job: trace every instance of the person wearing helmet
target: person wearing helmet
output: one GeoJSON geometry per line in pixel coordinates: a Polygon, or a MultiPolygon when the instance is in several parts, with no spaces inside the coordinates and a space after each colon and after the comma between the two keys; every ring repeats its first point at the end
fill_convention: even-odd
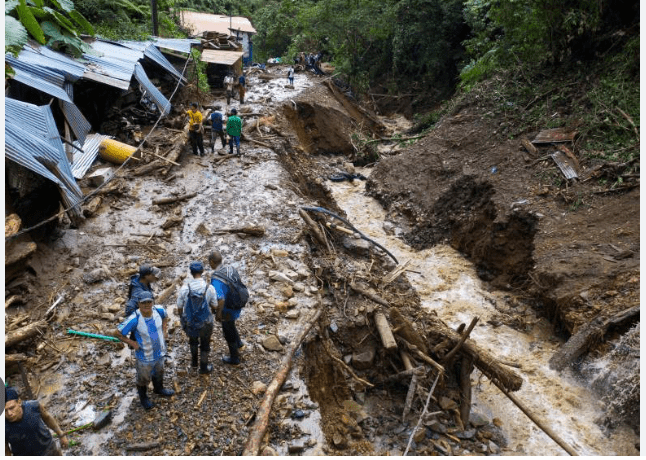
{"type": "Polygon", "coordinates": [[[236,149],[236,154],[240,156],[240,139],[242,128],[242,121],[237,115],[237,109],[232,107],[231,112],[231,116],[228,118],[226,126],[227,133],[229,137],[230,154],[233,154],[233,146],[235,143],[236,149]]]}

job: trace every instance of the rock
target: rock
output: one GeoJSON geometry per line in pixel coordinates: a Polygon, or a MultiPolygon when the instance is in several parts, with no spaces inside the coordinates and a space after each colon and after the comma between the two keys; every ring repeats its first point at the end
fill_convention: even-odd
{"type": "Polygon", "coordinates": [[[474,412],[473,411],[470,415],[469,420],[471,424],[475,427],[481,427],[489,424],[492,421],[485,415],[480,413],[474,412]]]}
{"type": "Polygon", "coordinates": [[[265,392],[267,388],[267,385],[262,382],[258,381],[254,381],[252,384],[251,392],[255,395],[257,395],[265,392]]]}
{"type": "Polygon", "coordinates": [[[286,286],[280,289],[280,290],[283,295],[287,298],[289,298],[293,297],[294,293],[294,292],[291,286],[286,286]]]}
{"type": "Polygon", "coordinates": [[[110,275],[110,272],[107,267],[103,266],[86,273],[82,277],[84,282],[91,284],[107,279],[110,275]]]}
{"type": "Polygon", "coordinates": [[[200,223],[196,229],[195,232],[201,235],[205,236],[209,236],[211,233],[209,229],[203,224],[205,223],[200,223]]]}
{"type": "Polygon", "coordinates": [[[433,431],[434,431],[441,434],[446,434],[447,432],[447,427],[441,423],[437,420],[432,420],[430,421],[425,423],[425,426],[433,431]]]}
{"type": "Polygon", "coordinates": [[[355,398],[358,403],[362,405],[365,404],[366,394],[365,392],[359,392],[355,394],[355,398]]]}
{"type": "Polygon", "coordinates": [[[476,430],[474,429],[469,429],[471,430],[460,431],[455,433],[456,436],[461,439],[472,439],[474,438],[476,434],[476,430]]]}
{"type": "Polygon", "coordinates": [[[361,238],[356,238],[348,236],[343,238],[342,242],[344,247],[350,251],[356,254],[366,256],[370,255],[371,248],[371,244],[365,240],[361,238]]]}
{"type": "Polygon", "coordinates": [[[102,412],[96,417],[92,423],[92,429],[97,430],[109,424],[111,420],[112,416],[112,412],[109,410],[107,410],[102,412]]]}
{"type": "Polygon", "coordinates": [[[262,344],[265,349],[269,351],[283,351],[283,347],[280,342],[279,338],[275,335],[272,335],[267,337],[263,340],[262,344]]]}
{"type": "Polygon", "coordinates": [[[487,445],[482,443],[476,443],[475,450],[480,453],[486,453],[488,449],[487,445]]]}
{"type": "Polygon", "coordinates": [[[294,385],[292,381],[287,381],[282,385],[281,390],[284,391],[290,391],[294,389],[294,385]]]}
{"type": "Polygon", "coordinates": [[[76,257],[72,259],[72,265],[75,267],[79,267],[80,265],[80,258],[78,257],[76,257]]]}
{"type": "Polygon", "coordinates": [[[497,444],[492,441],[489,441],[488,446],[487,444],[488,449],[492,454],[496,454],[500,453],[500,448],[497,444]]]}
{"type": "Polygon", "coordinates": [[[300,316],[300,312],[297,310],[294,309],[289,311],[285,314],[285,318],[288,319],[296,319],[300,316]]]}
{"type": "Polygon", "coordinates": [[[440,407],[444,410],[448,410],[455,409],[458,407],[457,403],[451,399],[447,398],[443,396],[443,397],[440,398],[439,403],[440,407]]]}
{"type": "Polygon", "coordinates": [[[278,188],[279,187],[273,184],[265,184],[265,188],[267,188],[271,190],[277,190],[278,188]]]}
{"type": "Polygon", "coordinates": [[[385,221],[382,225],[382,228],[387,235],[393,235],[395,231],[395,226],[393,223],[385,221]]]}
{"type": "Polygon", "coordinates": [[[305,446],[303,442],[298,441],[288,446],[288,451],[290,454],[293,453],[299,453],[304,451],[305,450],[305,446]]]}
{"type": "Polygon", "coordinates": [[[283,273],[275,271],[270,271],[269,274],[269,278],[274,281],[278,281],[285,282],[292,284],[294,282],[288,276],[283,273]]]}
{"type": "Polygon", "coordinates": [[[330,330],[334,333],[336,333],[338,331],[338,327],[334,321],[330,323],[330,330]]]}
{"type": "Polygon", "coordinates": [[[287,302],[287,306],[290,308],[296,307],[299,303],[299,302],[296,298],[292,297],[287,302]]]}
{"type": "Polygon", "coordinates": [[[347,173],[351,174],[355,174],[355,168],[352,162],[344,162],[343,165],[343,167],[347,173]]]}
{"type": "Polygon", "coordinates": [[[359,370],[367,369],[372,366],[375,355],[375,349],[369,349],[363,352],[353,354],[352,359],[352,366],[359,370]]]}
{"type": "Polygon", "coordinates": [[[413,436],[413,440],[418,444],[422,442],[422,441],[426,439],[426,428],[419,427],[413,436]]]}
{"type": "Polygon", "coordinates": [[[497,427],[502,427],[503,423],[499,418],[494,418],[493,420],[493,424],[497,427]]]}
{"type": "Polygon", "coordinates": [[[278,452],[270,446],[265,446],[267,447],[264,447],[260,455],[263,456],[279,456],[278,452]]]}
{"type": "Polygon", "coordinates": [[[350,364],[352,360],[352,355],[350,354],[343,356],[343,359],[346,364],[350,364]]]}
{"type": "Polygon", "coordinates": [[[347,445],[347,441],[346,437],[337,432],[333,435],[333,439],[332,439],[334,446],[340,449],[344,449],[347,445]]]}
{"type": "Polygon", "coordinates": [[[305,290],[305,286],[303,283],[299,282],[296,282],[292,287],[293,290],[298,292],[302,292],[305,290]]]}
{"type": "Polygon", "coordinates": [[[302,419],[305,417],[305,413],[301,409],[297,409],[292,413],[291,417],[298,420],[302,419]]]}

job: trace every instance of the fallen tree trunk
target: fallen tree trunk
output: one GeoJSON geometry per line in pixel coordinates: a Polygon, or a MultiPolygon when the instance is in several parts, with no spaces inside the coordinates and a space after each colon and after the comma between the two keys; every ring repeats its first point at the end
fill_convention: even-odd
{"type": "Polygon", "coordinates": [[[601,340],[609,328],[620,324],[630,320],[636,316],[638,320],[641,306],[637,305],[609,318],[597,318],[587,325],[583,327],[572,336],[552,357],[549,362],[550,368],[557,370],[561,370],[571,363],[584,353],[595,343],[601,340]]]}
{"type": "MultiPolygon", "coordinates": [[[[504,388],[510,391],[516,391],[521,388],[523,380],[518,374],[499,363],[498,360],[486,351],[478,347],[473,340],[467,339],[461,347],[461,351],[474,359],[474,363],[477,368],[492,381],[501,383],[504,388]]],[[[458,343],[461,338],[460,334],[453,330],[440,319],[429,315],[426,330],[432,343],[439,343],[446,339],[451,339],[452,343],[458,343]]]]}
{"type": "Polygon", "coordinates": [[[155,205],[169,204],[188,199],[192,198],[196,196],[197,196],[197,192],[192,192],[194,193],[191,193],[174,197],[170,197],[166,198],[158,199],[152,201],[152,204],[155,205]]]}
{"type": "Polygon", "coordinates": [[[261,443],[268,426],[271,407],[277,394],[284,382],[291,368],[292,360],[294,354],[309,331],[319,318],[322,312],[322,308],[320,305],[315,313],[305,322],[301,330],[293,341],[293,345],[283,359],[281,365],[267,389],[264,397],[258,409],[254,423],[250,430],[242,455],[249,456],[257,456],[259,452],[261,443]]]}
{"type": "Polygon", "coordinates": [[[263,236],[265,233],[265,228],[262,226],[246,226],[242,227],[235,227],[231,228],[217,229],[213,231],[214,234],[223,233],[243,233],[248,234],[254,236],[263,236]]]}
{"type": "Polygon", "coordinates": [[[46,321],[39,321],[34,323],[33,323],[15,330],[14,331],[10,331],[5,334],[5,348],[8,348],[37,335],[41,333],[45,329],[46,325],[46,321]]]}

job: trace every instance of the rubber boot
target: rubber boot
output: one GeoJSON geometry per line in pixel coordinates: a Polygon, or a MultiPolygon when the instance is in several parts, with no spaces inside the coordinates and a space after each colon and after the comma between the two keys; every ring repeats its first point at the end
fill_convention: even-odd
{"type": "Polygon", "coordinates": [[[222,357],[222,361],[226,364],[237,365],[240,363],[238,344],[234,342],[228,342],[228,346],[230,354],[230,357],[222,357]]]}
{"type": "Polygon", "coordinates": [[[203,351],[201,354],[200,359],[200,366],[199,373],[202,374],[207,374],[211,373],[213,369],[212,365],[208,363],[208,353],[203,351]]]}
{"type": "Polygon", "coordinates": [[[154,403],[148,398],[147,393],[147,386],[137,386],[137,390],[139,395],[140,401],[142,405],[145,410],[149,410],[153,408],[154,407],[154,403]]]}
{"type": "Polygon", "coordinates": [[[195,367],[194,368],[198,367],[198,344],[190,344],[191,360],[191,367],[195,367]]]}
{"type": "Polygon", "coordinates": [[[154,393],[163,396],[167,397],[175,395],[175,390],[167,389],[163,388],[163,375],[159,376],[153,376],[152,381],[153,383],[154,393]]]}

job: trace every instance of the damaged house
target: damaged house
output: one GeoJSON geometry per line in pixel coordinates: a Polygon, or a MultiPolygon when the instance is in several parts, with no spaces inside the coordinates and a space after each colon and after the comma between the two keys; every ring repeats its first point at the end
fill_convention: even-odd
{"type": "MultiPolygon", "coordinates": [[[[15,275],[23,271],[24,263],[37,248],[31,237],[46,236],[56,224],[56,215],[63,207],[72,225],[78,224],[83,217],[80,205],[85,197],[76,181],[83,178],[98,155],[101,142],[117,136],[127,142],[129,130],[137,129],[137,124],[170,114],[171,105],[165,94],[170,94],[175,85],[185,83],[184,77],[161,52],[156,42],[117,42],[97,39],[87,42],[92,50],[76,59],[30,41],[17,56],[6,54],[4,63],[13,69],[14,75],[5,82],[5,238],[5,260],[7,289],[11,288],[10,282],[15,275]],[[48,221],[30,233],[22,233],[21,229],[29,228],[44,221],[48,221]]],[[[198,44],[196,40],[184,40],[183,49],[198,44]]]]}

